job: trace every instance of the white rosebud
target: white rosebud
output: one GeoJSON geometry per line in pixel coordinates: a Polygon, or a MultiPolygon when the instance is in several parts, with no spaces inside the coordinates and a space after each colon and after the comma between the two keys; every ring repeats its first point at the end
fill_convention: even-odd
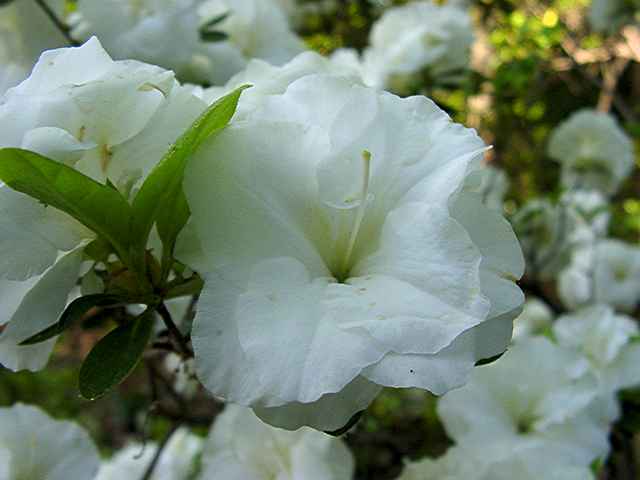
{"type": "Polygon", "coordinates": [[[383,386],[423,388],[439,394],[464,384],[477,360],[502,353],[510,341],[512,322],[524,299],[514,281],[522,275],[523,259],[513,232],[503,217],[483,206],[474,193],[462,189],[468,175],[476,169],[485,146],[475,132],[454,123],[426,97],[402,98],[366,87],[349,77],[313,74],[293,80],[284,93],[241,99],[238,120],[202,147],[187,166],[185,189],[192,213],[191,235],[197,237],[202,253],[183,260],[206,278],[192,333],[198,377],[211,392],[231,402],[253,407],[261,418],[290,430],[306,424],[325,430],[339,429],[358,411],[364,409],[383,386]]]}

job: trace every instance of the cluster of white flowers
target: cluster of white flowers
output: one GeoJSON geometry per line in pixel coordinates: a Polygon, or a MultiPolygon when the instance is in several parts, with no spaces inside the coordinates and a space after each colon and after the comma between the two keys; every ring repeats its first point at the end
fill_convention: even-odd
{"type": "Polygon", "coordinates": [[[355,50],[343,49],[336,51],[332,57],[333,61],[344,66],[350,66],[359,71],[366,84],[379,88],[401,90],[401,85],[411,81],[414,75],[425,71],[431,79],[446,80],[453,80],[460,75],[469,64],[470,50],[474,39],[470,16],[465,7],[454,3],[438,4],[429,0],[424,0],[386,9],[381,18],[374,24],[369,37],[369,46],[359,55],[355,50]]]}
{"type": "MultiPolygon", "coordinates": [[[[168,148],[207,105],[188,88],[180,86],[170,71],[134,61],[113,61],[94,37],[81,47],[47,51],[42,55],[29,78],[0,98],[0,121],[4,127],[0,132],[0,147],[18,147],[37,152],[72,167],[100,182],[108,180],[127,197],[162,157],[168,148]]],[[[56,322],[64,307],[82,269],[83,250],[96,235],[67,215],[1,185],[0,252],[0,294],[3,304],[0,325],[8,324],[0,336],[0,363],[8,368],[38,370],[46,364],[55,340],[32,346],[18,347],[18,343],[56,322]]]]}
{"type": "Polygon", "coordinates": [[[181,427],[172,433],[167,443],[161,447],[153,442],[141,443],[131,442],[108,459],[101,461],[94,443],[84,429],[71,422],[53,420],[37,408],[19,404],[9,408],[0,408],[0,480],[36,479],[57,480],[117,480],[142,478],[153,463],[152,480],[224,479],[265,480],[276,478],[283,480],[351,480],[355,464],[352,455],[342,440],[307,428],[292,432],[276,429],[261,422],[248,408],[229,406],[216,419],[206,440],[181,427]]]}
{"type": "MultiPolygon", "coordinates": [[[[640,385],[638,327],[632,318],[615,313],[608,305],[597,305],[559,318],[552,323],[553,342],[532,328],[531,334],[521,331],[516,344],[498,361],[475,370],[469,383],[460,389],[448,393],[438,403],[438,413],[448,434],[457,443],[442,457],[408,464],[400,479],[409,480],[421,478],[448,479],[472,478],[482,480],[507,479],[570,479],[583,480],[595,478],[588,468],[595,462],[605,458],[609,450],[608,438],[610,426],[620,415],[616,394],[621,389],[640,385]]],[[[548,332],[553,317],[538,299],[530,299],[525,311],[532,323],[543,324],[548,332]]]]}
{"type": "Polygon", "coordinates": [[[74,24],[73,35],[81,40],[96,35],[109,53],[118,59],[135,59],[155,64],[173,70],[182,81],[192,81],[198,83],[221,84],[243,69],[249,59],[258,58],[277,64],[285,62],[304,49],[301,40],[290,30],[285,13],[281,9],[280,2],[273,0],[135,0],[78,0],[77,10],[71,20],[74,24]]]}

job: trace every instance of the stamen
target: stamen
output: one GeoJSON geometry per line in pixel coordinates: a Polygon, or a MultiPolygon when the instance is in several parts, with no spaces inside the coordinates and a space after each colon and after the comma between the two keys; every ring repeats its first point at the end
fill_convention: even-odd
{"type": "Polygon", "coordinates": [[[346,276],[349,263],[365,213],[367,205],[370,176],[370,171],[371,153],[365,149],[362,154],[362,158],[364,163],[363,178],[363,183],[360,197],[360,201],[351,232],[345,256],[344,255],[340,271],[346,276]]]}

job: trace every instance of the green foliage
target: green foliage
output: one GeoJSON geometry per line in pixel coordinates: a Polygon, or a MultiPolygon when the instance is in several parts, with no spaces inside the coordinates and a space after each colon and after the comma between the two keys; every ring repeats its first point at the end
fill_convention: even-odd
{"type": "Polygon", "coordinates": [[[92,308],[99,307],[114,307],[123,305],[129,303],[126,298],[117,295],[103,294],[94,294],[81,297],[70,303],[62,314],[58,322],[27,339],[23,341],[20,345],[31,345],[43,342],[61,334],[74,324],[82,319],[92,308]]]}
{"type": "Polygon", "coordinates": [[[133,201],[133,211],[132,236],[135,240],[134,257],[142,264],[149,234],[155,222],[162,241],[165,273],[168,273],[166,263],[172,255],[177,236],[186,223],[190,214],[182,187],[183,175],[189,158],[205,140],[226,126],[234,115],[241,93],[249,86],[243,86],[218,100],[206,110],[176,142],[147,178],[133,201]]]}
{"type": "Polygon", "coordinates": [[[106,185],[101,184],[65,165],[30,151],[12,148],[0,149],[0,179],[13,189],[31,196],[46,205],[54,207],[67,213],[109,242],[126,262],[128,258],[128,249],[131,238],[129,228],[131,217],[131,207],[120,193],[106,185]]]}
{"type": "Polygon", "coordinates": [[[114,329],[97,343],[86,358],[81,368],[79,376],[79,388],[83,397],[90,400],[94,400],[105,394],[108,390],[122,382],[134,369],[138,363],[150,339],[154,322],[154,310],[148,309],[138,318],[114,329]]]}

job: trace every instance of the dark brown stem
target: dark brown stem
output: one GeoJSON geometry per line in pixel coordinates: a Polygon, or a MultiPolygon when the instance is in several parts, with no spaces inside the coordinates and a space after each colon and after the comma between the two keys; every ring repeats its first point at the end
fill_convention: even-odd
{"type": "Polygon", "coordinates": [[[45,0],[35,0],[35,1],[45,14],[51,21],[64,37],[71,46],[78,46],[82,44],[75,40],[70,34],[70,30],[68,26],[59,19],[55,13],[49,6],[45,0]]]}
{"type": "Polygon", "coordinates": [[[185,338],[176,325],[173,320],[170,313],[166,307],[164,303],[160,303],[157,308],[157,311],[171,335],[177,342],[180,350],[187,358],[193,357],[193,353],[186,341],[185,338]]]}
{"type": "Polygon", "coordinates": [[[151,462],[147,468],[141,480],[149,480],[152,476],[164,449],[173,435],[179,427],[180,423],[176,422],[172,426],[171,428],[158,447],[151,462]]]}

